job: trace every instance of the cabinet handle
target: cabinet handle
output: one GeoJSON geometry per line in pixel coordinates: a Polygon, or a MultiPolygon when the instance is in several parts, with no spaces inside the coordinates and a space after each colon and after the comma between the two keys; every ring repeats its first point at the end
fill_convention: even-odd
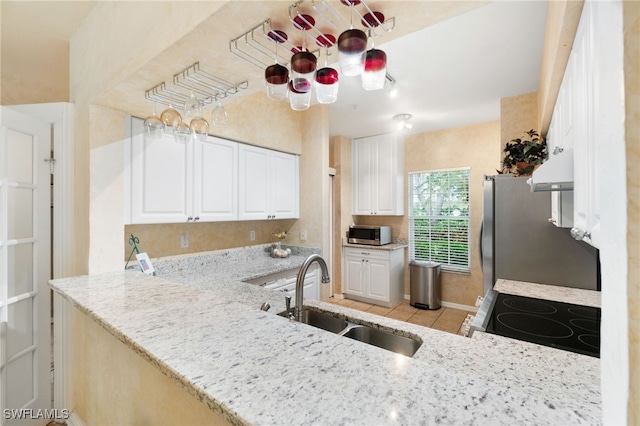
{"type": "Polygon", "coordinates": [[[581,241],[579,240],[583,240],[586,238],[590,238],[591,236],[589,232],[578,228],[572,228],[570,232],[571,236],[575,239],[581,241]]]}
{"type": "Polygon", "coordinates": [[[187,219],[187,221],[192,221],[193,219],[193,217],[189,216],[187,219]]]}
{"type": "Polygon", "coordinates": [[[199,221],[200,218],[197,216],[194,218],[194,221],[199,221]]]}

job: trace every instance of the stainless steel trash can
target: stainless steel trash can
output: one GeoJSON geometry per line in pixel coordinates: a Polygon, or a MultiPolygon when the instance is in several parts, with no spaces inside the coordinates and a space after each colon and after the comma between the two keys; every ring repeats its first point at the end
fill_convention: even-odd
{"type": "Polygon", "coordinates": [[[422,309],[428,309],[435,310],[441,307],[440,263],[411,260],[409,264],[410,268],[410,305],[422,309]]]}

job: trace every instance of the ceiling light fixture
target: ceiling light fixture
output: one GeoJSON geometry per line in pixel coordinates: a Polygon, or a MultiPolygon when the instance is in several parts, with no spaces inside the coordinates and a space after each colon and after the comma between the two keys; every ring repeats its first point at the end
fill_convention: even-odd
{"type": "Polygon", "coordinates": [[[397,88],[395,87],[396,81],[393,77],[388,74],[386,74],[385,86],[389,92],[389,96],[390,98],[394,98],[397,96],[398,92],[397,88]]]}
{"type": "Polygon", "coordinates": [[[407,130],[411,129],[413,125],[412,124],[412,123],[408,121],[412,118],[412,114],[405,113],[401,113],[393,116],[392,118],[396,123],[397,128],[398,130],[407,129],[407,130]]]}

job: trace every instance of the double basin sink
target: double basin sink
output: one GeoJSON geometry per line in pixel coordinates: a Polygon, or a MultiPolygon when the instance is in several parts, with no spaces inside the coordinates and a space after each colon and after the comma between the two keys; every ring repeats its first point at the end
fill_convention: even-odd
{"type": "MultiPolygon", "coordinates": [[[[304,309],[301,322],[339,335],[388,350],[405,356],[412,357],[421,345],[423,343],[416,339],[395,334],[365,325],[353,323],[341,318],[334,316],[327,312],[322,312],[308,309],[304,309]]],[[[288,312],[285,311],[278,314],[279,316],[288,317],[288,312]]]]}

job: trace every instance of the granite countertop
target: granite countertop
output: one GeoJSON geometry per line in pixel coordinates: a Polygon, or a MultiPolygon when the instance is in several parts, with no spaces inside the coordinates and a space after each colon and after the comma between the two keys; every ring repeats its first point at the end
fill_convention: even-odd
{"type": "Polygon", "coordinates": [[[52,288],[167,375],[183,384],[186,389],[235,424],[502,424],[601,424],[600,369],[599,359],[482,333],[475,333],[471,339],[318,301],[306,300],[304,305],[333,312],[352,321],[372,324],[421,339],[423,343],[412,359],[277,316],[285,308],[282,293],[239,281],[255,277],[254,265],[266,266],[267,274],[304,262],[304,253],[288,258],[291,263],[284,265],[281,259],[257,258],[254,251],[243,262],[241,250],[221,265],[219,255],[195,256],[154,262],[160,274],[155,277],[131,270],[51,281],[52,288]],[[273,307],[269,312],[260,311],[259,306],[266,301],[273,307]]]}
{"type": "Polygon", "coordinates": [[[601,293],[597,291],[533,283],[500,279],[498,279],[494,287],[497,292],[553,301],[600,308],[601,306],[601,293]]]}
{"type": "Polygon", "coordinates": [[[393,251],[395,250],[407,248],[408,244],[405,242],[396,242],[398,241],[392,243],[379,246],[372,245],[360,244],[348,243],[344,238],[342,246],[344,247],[361,248],[361,249],[374,250],[393,251]]]}

